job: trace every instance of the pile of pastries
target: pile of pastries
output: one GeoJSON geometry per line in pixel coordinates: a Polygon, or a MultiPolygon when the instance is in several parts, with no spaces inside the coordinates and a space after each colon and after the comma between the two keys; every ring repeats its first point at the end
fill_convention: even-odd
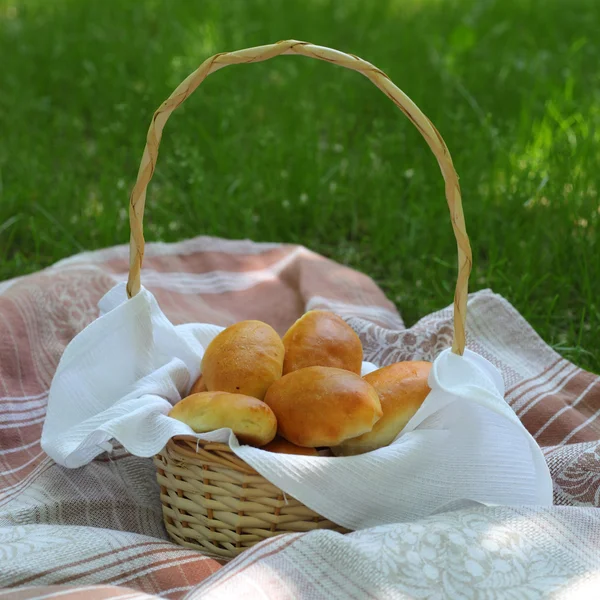
{"type": "Polygon", "coordinates": [[[240,322],[223,330],[208,346],[202,360],[200,377],[193,385],[189,395],[174,406],[169,415],[187,424],[196,432],[201,433],[229,427],[241,442],[275,452],[318,456],[328,449],[336,456],[353,455],[370,451],[391,444],[421,405],[430,390],[427,383],[431,363],[423,361],[405,361],[386,366],[361,377],[363,350],[359,337],[339,316],[327,311],[312,310],[295,322],[282,338],[266,323],[254,320],[240,322]]]}

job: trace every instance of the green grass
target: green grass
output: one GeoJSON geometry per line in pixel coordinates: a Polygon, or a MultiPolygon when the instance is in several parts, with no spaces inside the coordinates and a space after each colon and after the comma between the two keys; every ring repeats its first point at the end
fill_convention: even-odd
{"type": "MultiPolygon", "coordinates": [[[[466,217],[475,259],[471,290],[489,287],[506,297],[560,353],[584,367],[600,372],[600,200],[598,193],[600,158],[600,4],[595,0],[337,0],[266,1],[257,0],[0,0],[0,280],[34,271],[75,252],[127,242],[126,207],[152,112],[190,71],[213,53],[290,38],[303,39],[355,53],[381,67],[426,112],[446,139],[461,179],[466,217]]],[[[172,241],[202,234],[299,243],[372,275],[399,307],[408,323],[451,302],[455,275],[455,248],[438,167],[418,133],[390,102],[364,78],[328,64],[297,57],[284,57],[261,64],[231,67],[214,74],[168,123],[147,207],[146,239],[172,241]]]]}

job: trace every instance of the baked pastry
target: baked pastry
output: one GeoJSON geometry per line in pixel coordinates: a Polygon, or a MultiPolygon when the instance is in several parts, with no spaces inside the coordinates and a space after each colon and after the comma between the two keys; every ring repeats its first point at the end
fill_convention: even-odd
{"type": "Polygon", "coordinates": [[[283,368],[283,375],[299,369],[312,366],[334,367],[347,370],[360,375],[363,356],[362,345],[358,336],[354,331],[343,319],[331,312],[319,310],[314,310],[306,313],[292,325],[283,338],[285,353],[283,368]]]}
{"type": "Polygon", "coordinates": [[[369,432],[382,414],[380,402],[375,389],[366,381],[359,376],[346,370],[329,367],[313,366],[294,371],[284,376],[270,387],[265,397],[265,401],[272,409],[277,419],[279,435],[296,445],[308,447],[337,446],[345,440],[369,432]]]}
{"type": "Polygon", "coordinates": [[[215,337],[206,349],[202,362],[202,373],[204,382],[208,391],[223,391],[248,395],[262,400],[269,386],[281,377],[284,357],[284,348],[282,340],[272,327],[260,321],[243,321],[226,328],[215,337]]]}
{"type": "Polygon", "coordinates": [[[367,452],[388,445],[394,440],[423,403],[430,390],[427,382],[431,366],[431,362],[419,361],[407,361],[393,364],[366,375],[363,379],[371,384],[377,392],[381,403],[383,414],[370,431],[354,438],[346,440],[332,450],[335,455],[352,455],[367,452]]]}
{"type": "Polygon", "coordinates": [[[241,443],[257,446],[262,446],[272,441],[276,434],[277,422],[272,410],[264,402],[250,396],[219,391],[192,394],[179,402],[169,411],[169,416],[187,424],[197,433],[204,433],[223,428],[230,428],[237,437],[241,443]]]}
{"type": "Polygon", "coordinates": [[[304,447],[298,446],[290,442],[283,438],[277,436],[269,443],[261,448],[265,450],[276,453],[299,455],[315,456],[319,456],[318,452],[313,448],[304,447]]]}
{"type": "Polygon", "coordinates": [[[202,392],[207,391],[207,389],[202,375],[201,374],[194,384],[191,389],[189,395],[202,392]]]}

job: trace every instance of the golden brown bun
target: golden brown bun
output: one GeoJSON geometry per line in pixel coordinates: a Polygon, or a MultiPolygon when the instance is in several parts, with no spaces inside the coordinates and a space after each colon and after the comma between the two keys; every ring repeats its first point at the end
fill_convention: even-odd
{"type": "Polygon", "coordinates": [[[301,447],[294,444],[280,437],[274,437],[276,438],[261,449],[276,453],[291,454],[298,455],[319,456],[318,452],[313,448],[301,447]]]}
{"type": "Polygon", "coordinates": [[[251,320],[237,323],[225,329],[214,338],[207,348],[202,361],[202,372],[207,391],[224,391],[252,396],[262,400],[269,386],[281,377],[284,357],[284,348],[282,340],[273,328],[261,321],[251,320]]]}
{"type": "Polygon", "coordinates": [[[338,316],[331,312],[319,310],[314,310],[306,313],[292,325],[283,338],[283,343],[285,347],[285,356],[283,368],[283,375],[299,369],[312,366],[334,367],[347,370],[360,375],[361,371],[363,355],[362,345],[358,336],[351,327],[338,316]]]}
{"type": "Polygon", "coordinates": [[[207,389],[202,376],[201,374],[194,384],[191,389],[189,395],[202,392],[207,391],[207,389]]]}
{"type": "Polygon", "coordinates": [[[355,438],[347,440],[332,450],[337,456],[358,454],[370,451],[388,445],[393,441],[419,408],[430,391],[427,381],[432,363],[421,361],[408,361],[393,364],[373,372],[365,376],[364,380],[370,383],[377,391],[381,404],[383,415],[370,431],[355,438]]]}
{"type": "Polygon", "coordinates": [[[284,376],[270,387],[264,401],[271,407],[277,418],[279,435],[297,445],[307,447],[336,446],[346,439],[357,436],[370,430],[382,414],[380,403],[375,389],[367,382],[354,373],[336,368],[315,366],[294,371],[284,376]]]}
{"type": "Polygon", "coordinates": [[[276,418],[271,409],[263,402],[253,397],[217,391],[192,394],[179,402],[171,409],[169,416],[185,423],[198,433],[210,432],[222,428],[231,428],[241,443],[262,446],[268,443],[275,437],[277,426],[276,418]]]}

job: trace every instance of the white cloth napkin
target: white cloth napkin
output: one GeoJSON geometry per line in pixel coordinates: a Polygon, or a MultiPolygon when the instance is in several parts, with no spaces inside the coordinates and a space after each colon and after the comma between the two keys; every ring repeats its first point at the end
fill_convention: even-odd
{"type": "MultiPolygon", "coordinates": [[[[152,294],[145,289],[128,301],[124,284],[118,284],[99,303],[101,316],[73,339],[63,354],[51,386],[41,442],[43,450],[60,465],[71,468],[81,467],[111,448],[110,439],[117,439],[132,455],[152,457],[175,435],[188,435],[229,444],[232,450],[271,482],[322,515],[350,530],[421,518],[463,501],[510,505],[552,505],[552,481],[540,448],[504,400],[503,380],[498,370],[482,357],[468,350],[462,358],[445,349],[434,361],[429,380],[431,393],[397,439],[389,446],[364,455],[332,458],[282,455],[239,444],[229,428],[197,435],[187,425],[166,416],[172,405],[186,395],[199,373],[203,350],[222,328],[207,324],[172,325],[162,312],[152,294]]],[[[364,363],[363,373],[373,370],[375,365],[364,363]]]]}

